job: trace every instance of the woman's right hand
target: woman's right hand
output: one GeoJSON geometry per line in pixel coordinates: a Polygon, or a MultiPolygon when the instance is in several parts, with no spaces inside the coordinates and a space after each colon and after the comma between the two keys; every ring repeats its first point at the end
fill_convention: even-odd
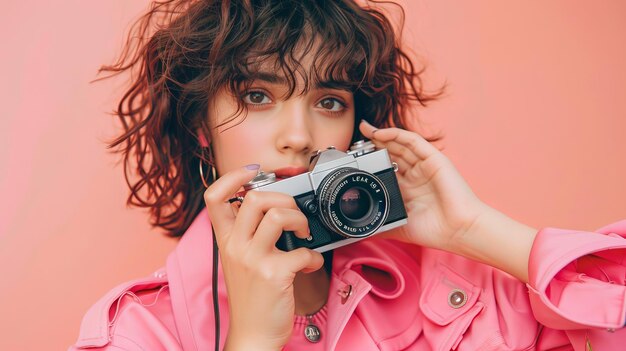
{"type": "Polygon", "coordinates": [[[283,231],[292,231],[301,239],[309,236],[308,222],[303,213],[299,210],[291,196],[284,194],[271,192],[251,191],[247,193],[242,204],[237,213],[228,201],[242,186],[256,176],[259,165],[250,165],[229,172],[218,179],[205,191],[204,198],[213,226],[218,246],[228,294],[230,318],[229,330],[225,348],[236,350],[280,350],[288,341],[292,332],[295,306],[293,284],[296,273],[316,271],[323,266],[323,258],[320,253],[303,248],[287,252],[276,249],[275,244],[283,231]]]}

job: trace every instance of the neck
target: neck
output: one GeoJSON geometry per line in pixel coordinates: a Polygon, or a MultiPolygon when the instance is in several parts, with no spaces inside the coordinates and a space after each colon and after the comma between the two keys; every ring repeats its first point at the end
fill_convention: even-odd
{"type": "Polygon", "coordinates": [[[323,268],[311,273],[297,273],[294,282],[295,314],[303,316],[313,314],[322,308],[325,304],[327,300],[329,291],[330,279],[325,269],[323,268]]]}

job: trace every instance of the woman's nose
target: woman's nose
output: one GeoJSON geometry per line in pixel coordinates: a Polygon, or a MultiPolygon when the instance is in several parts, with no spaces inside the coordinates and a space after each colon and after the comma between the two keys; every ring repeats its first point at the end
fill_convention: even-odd
{"type": "Polygon", "coordinates": [[[312,150],[313,140],[311,112],[306,105],[301,99],[296,99],[297,101],[285,102],[285,108],[281,109],[281,114],[278,119],[277,123],[279,124],[277,129],[276,144],[277,148],[282,151],[305,152],[309,152],[312,150]]]}

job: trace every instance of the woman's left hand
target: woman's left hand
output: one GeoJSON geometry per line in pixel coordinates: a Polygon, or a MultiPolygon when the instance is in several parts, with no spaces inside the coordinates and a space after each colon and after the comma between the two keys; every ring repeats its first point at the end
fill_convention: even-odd
{"type": "Polygon", "coordinates": [[[399,167],[396,173],[408,216],[408,224],[381,234],[381,237],[389,237],[428,247],[453,251],[455,240],[463,236],[477,220],[489,207],[480,201],[449,159],[434,146],[416,133],[396,128],[377,129],[364,120],[359,127],[364,136],[368,138],[379,148],[386,148],[391,158],[399,167]]]}

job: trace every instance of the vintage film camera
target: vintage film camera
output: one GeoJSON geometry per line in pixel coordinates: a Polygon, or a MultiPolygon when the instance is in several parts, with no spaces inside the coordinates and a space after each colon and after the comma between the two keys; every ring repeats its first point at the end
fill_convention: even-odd
{"type": "Polygon", "coordinates": [[[261,173],[244,186],[245,190],[281,192],[293,196],[298,206],[307,217],[311,235],[308,239],[300,239],[291,232],[284,232],[276,245],[280,250],[289,251],[302,246],[320,252],[328,251],[397,227],[407,223],[407,216],[395,173],[397,165],[391,162],[386,149],[377,150],[371,142],[358,141],[352,145],[348,153],[336,150],[332,147],[318,153],[312,157],[308,172],[278,181],[274,173],[261,173]]]}

